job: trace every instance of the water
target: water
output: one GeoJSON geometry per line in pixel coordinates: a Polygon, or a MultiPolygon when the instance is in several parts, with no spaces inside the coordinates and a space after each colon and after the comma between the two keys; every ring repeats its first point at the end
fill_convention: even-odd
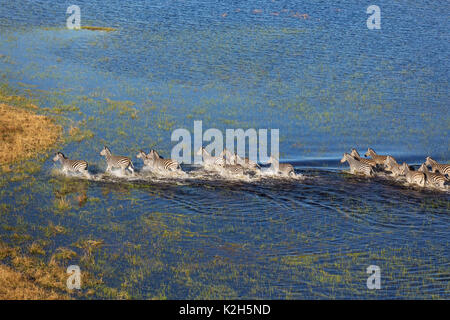
{"type": "Polygon", "coordinates": [[[22,94],[33,94],[46,114],[61,116],[67,132],[74,125],[93,137],[64,144],[60,150],[72,158],[86,159],[97,179],[87,180],[56,174],[51,158],[45,158],[40,169],[19,179],[12,174],[2,174],[1,240],[25,249],[35,241],[46,240],[45,262],[62,246],[77,252],[77,256],[62,264],[79,264],[81,269],[103,279],[90,298],[111,298],[121,294],[133,298],[449,298],[449,193],[406,187],[383,177],[366,179],[349,175],[339,159],[354,146],[363,154],[368,146],[414,165],[422,163],[428,154],[447,164],[450,157],[448,141],[449,2],[428,0],[419,4],[411,1],[379,2],[382,13],[382,29],[374,32],[366,28],[366,4],[359,1],[301,3],[293,1],[241,1],[225,2],[177,1],[80,1],[82,24],[118,28],[115,32],[72,31],[65,29],[66,11],[71,2],[38,1],[2,2],[0,9],[0,69],[2,80],[22,94]],[[196,167],[186,166],[187,179],[158,178],[132,179],[101,176],[106,166],[99,153],[105,143],[115,152],[131,156],[139,170],[142,165],[135,157],[139,149],[157,148],[166,158],[175,144],[169,140],[174,128],[193,129],[193,120],[203,120],[203,128],[279,128],[281,159],[292,163],[304,179],[228,179],[212,174],[199,174],[196,167]],[[378,265],[382,273],[382,290],[367,290],[367,266],[378,265]],[[88,239],[104,241],[88,258],[79,244],[88,239]],[[49,226],[64,226],[66,233],[48,236],[49,226]],[[296,13],[309,15],[307,19],[295,17],[296,13]],[[59,207],[61,198],[69,203],[59,207]]]}

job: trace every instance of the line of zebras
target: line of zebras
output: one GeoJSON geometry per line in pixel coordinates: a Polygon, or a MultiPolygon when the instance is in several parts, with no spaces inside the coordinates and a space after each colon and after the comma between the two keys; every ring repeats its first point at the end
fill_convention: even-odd
{"type": "MultiPolygon", "coordinates": [[[[203,147],[198,150],[196,154],[202,157],[204,167],[208,169],[214,169],[222,172],[225,171],[232,174],[243,174],[246,170],[255,172],[260,170],[260,166],[255,162],[247,158],[242,158],[238,155],[233,153],[226,149],[221,152],[219,156],[211,156],[203,147]]],[[[172,172],[177,171],[182,172],[181,167],[177,160],[171,159],[165,159],[160,156],[157,151],[152,149],[148,154],[140,150],[136,157],[143,160],[145,168],[160,172],[172,172]]],[[[105,146],[99,154],[105,157],[107,165],[106,171],[109,172],[116,167],[124,172],[128,169],[133,174],[135,170],[130,157],[113,155],[108,147],[105,146]]],[[[83,160],[69,160],[63,153],[58,152],[53,159],[53,161],[60,161],[64,172],[70,172],[81,173],[86,176],[89,176],[88,168],[88,163],[83,160]]],[[[278,159],[271,156],[268,162],[271,166],[268,170],[276,174],[291,176],[295,175],[294,169],[292,165],[287,163],[279,163],[278,159]]]]}
{"type": "Polygon", "coordinates": [[[365,155],[365,156],[371,158],[361,158],[356,149],[352,149],[350,154],[346,153],[345,152],[341,161],[343,163],[347,161],[350,166],[350,173],[355,174],[363,174],[369,176],[374,176],[377,171],[383,170],[391,172],[391,176],[396,177],[404,176],[408,183],[418,185],[422,187],[429,186],[443,188],[449,183],[450,171],[450,164],[440,164],[429,156],[417,171],[412,170],[407,163],[398,164],[394,157],[387,155],[378,155],[373,149],[369,148],[365,155]],[[431,171],[427,170],[429,165],[431,167],[431,171]]]}

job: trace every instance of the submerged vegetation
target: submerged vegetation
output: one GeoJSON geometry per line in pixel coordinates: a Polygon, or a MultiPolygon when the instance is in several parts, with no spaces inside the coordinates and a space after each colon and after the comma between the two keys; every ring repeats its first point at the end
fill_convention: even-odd
{"type": "MultiPolygon", "coordinates": [[[[170,133],[176,128],[191,128],[194,120],[203,120],[205,128],[280,128],[280,147],[286,158],[301,158],[297,169],[311,177],[300,183],[268,184],[167,181],[88,180],[61,175],[47,154],[54,144],[35,158],[3,166],[0,177],[0,295],[7,298],[206,299],[248,298],[448,298],[448,213],[450,202],[446,195],[407,189],[338,173],[332,157],[356,140],[357,146],[379,144],[385,149],[395,148],[418,160],[417,153],[432,153],[435,148],[442,159],[448,158],[448,119],[435,120],[446,111],[446,86],[432,81],[435,67],[410,61],[411,54],[403,62],[397,53],[381,54],[374,45],[366,49],[364,33],[330,32],[313,17],[296,25],[264,25],[263,15],[259,21],[228,28],[224,19],[212,28],[209,24],[182,24],[164,28],[170,16],[150,29],[120,21],[121,28],[84,27],[86,32],[69,32],[62,27],[25,28],[18,31],[4,26],[5,36],[0,44],[1,83],[0,102],[20,111],[40,114],[59,126],[58,148],[71,158],[86,160],[92,173],[103,172],[105,163],[98,154],[105,143],[116,152],[134,158],[138,149],[157,148],[164,157],[170,157],[170,133]],[[66,267],[79,264],[83,275],[82,290],[73,292],[66,290],[66,267]],[[366,286],[368,264],[381,266],[383,290],[369,291],[366,286]],[[308,169],[308,157],[326,157],[320,169],[308,169]],[[343,47],[336,52],[335,43],[343,47]]],[[[175,19],[193,19],[194,15],[182,14],[175,19]]]]}
{"type": "Polygon", "coordinates": [[[81,29],[85,30],[96,31],[103,31],[108,32],[117,31],[117,29],[116,28],[108,27],[90,26],[81,26],[81,29]]]}

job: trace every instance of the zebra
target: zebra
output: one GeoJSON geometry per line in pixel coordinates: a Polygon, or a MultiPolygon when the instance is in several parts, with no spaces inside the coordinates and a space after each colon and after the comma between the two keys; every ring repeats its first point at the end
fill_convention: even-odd
{"type": "Polygon", "coordinates": [[[408,163],[403,163],[401,167],[403,173],[406,177],[406,181],[411,184],[416,184],[424,188],[427,181],[427,178],[424,172],[416,171],[411,170],[407,164],[408,163]]]}
{"type": "Polygon", "coordinates": [[[54,157],[53,160],[55,162],[60,161],[62,166],[62,170],[65,172],[78,172],[83,174],[86,176],[90,176],[87,169],[88,165],[87,161],[81,160],[71,160],[66,157],[62,152],[57,152],[54,157]]]}
{"type": "Polygon", "coordinates": [[[110,150],[107,146],[104,146],[104,147],[100,153],[100,155],[106,157],[107,167],[106,171],[109,172],[114,168],[120,168],[123,172],[127,169],[131,171],[131,173],[134,173],[134,167],[130,158],[124,156],[120,156],[112,155],[112,154],[110,150]]]}
{"type": "Polygon", "coordinates": [[[403,174],[402,173],[401,165],[399,165],[395,159],[391,156],[387,156],[385,161],[383,163],[387,171],[391,171],[392,172],[392,176],[396,177],[403,174]]]}
{"type": "Polygon", "coordinates": [[[365,163],[375,168],[377,165],[376,161],[372,159],[361,158],[361,157],[355,148],[352,148],[351,153],[350,155],[354,157],[357,160],[363,163],[365,163]]]}
{"type": "Polygon", "coordinates": [[[175,160],[171,159],[167,159],[161,158],[157,151],[156,151],[152,149],[148,155],[146,156],[147,162],[148,160],[147,165],[158,170],[163,171],[176,171],[181,168],[179,162],[175,160]]]}
{"type": "Polygon", "coordinates": [[[206,149],[202,147],[197,151],[196,155],[201,156],[202,156],[204,166],[224,166],[225,164],[225,160],[223,157],[217,156],[212,156],[205,150],[206,149]]]}
{"type": "Polygon", "coordinates": [[[383,155],[378,155],[372,148],[368,148],[368,150],[365,154],[366,157],[370,156],[377,164],[383,165],[385,160],[386,160],[387,156],[383,155]]]}
{"type": "Polygon", "coordinates": [[[350,173],[353,174],[358,173],[362,173],[370,177],[374,175],[373,167],[356,159],[348,153],[343,153],[343,158],[339,161],[342,163],[348,162],[350,167],[350,173]]]}
{"type": "Polygon", "coordinates": [[[236,164],[236,158],[235,154],[234,154],[227,149],[225,147],[222,152],[218,156],[224,158],[225,162],[225,164],[229,165],[233,165],[236,164]]]}
{"type": "Polygon", "coordinates": [[[296,175],[295,174],[294,168],[291,164],[287,163],[279,163],[279,160],[273,156],[270,156],[269,160],[266,162],[270,165],[271,163],[270,170],[278,174],[279,173],[283,175],[292,176],[296,175]]]}
{"type": "Polygon", "coordinates": [[[260,169],[260,166],[255,162],[246,157],[242,158],[237,154],[235,154],[235,163],[249,169],[254,170],[260,169]]]}
{"type": "Polygon", "coordinates": [[[432,158],[428,156],[425,163],[426,165],[430,165],[432,169],[432,172],[438,172],[442,174],[442,175],[446,175],[450,177],[450,164],[440,164],[436,161],[432,159],[432,158]]]}
{"type": "Polygon", "coordinates": [[[425,173],[426,177],[427,183],[438,187],[445,188],[445,184],[450,180],[445,176],[439,173],[429,172],[427,167],[425,163],[423,163],[418,170],[419,171],[425,173]]]}

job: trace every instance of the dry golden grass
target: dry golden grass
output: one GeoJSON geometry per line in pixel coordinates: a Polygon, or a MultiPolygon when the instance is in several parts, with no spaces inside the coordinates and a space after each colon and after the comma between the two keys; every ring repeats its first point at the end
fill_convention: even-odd
{"type": "Polygon", "coordinates": [[[45,116],[35,114],[35,113],[17,108],[6,104],[0,103],[0,165],[4,165],[8,163],[12,163],[35,156],[38,153],[46,151],[57,142],[61,134],[62,130],[61,126],[54,123],[54,121],[45,116]]]}
{"type": "Polygon", "coordinates": [[[54,262],[47,264],[43,264],[37,259],[21,255],[18,248],[9,247],[0,242],[0,260],[9,257],[13,266],[17,271],[5,265],[0,263],[0,300],[5,300],[32,299],[36,300],[47,299],[69,299],[71,297],[61,292],[67,291],[64,285],[67,277],[63,268],[58,264],[54,262]]]}
{"type": "Polygon", "coordinates": [[[116,28],[106,27],[87,26],[81,26],[81,29],[93,31],[104,31],[109,32],[118,30],[116,28]]]}
{"type": "Polygon", "coordinates": [[[44,288],[36,284],[31,280],[24,277],[21,273],[14,271],[8,267],[0,264],[0,300],[44,300],[67,299],[67,297],[56,292],[50,289],[44,288]]]}

